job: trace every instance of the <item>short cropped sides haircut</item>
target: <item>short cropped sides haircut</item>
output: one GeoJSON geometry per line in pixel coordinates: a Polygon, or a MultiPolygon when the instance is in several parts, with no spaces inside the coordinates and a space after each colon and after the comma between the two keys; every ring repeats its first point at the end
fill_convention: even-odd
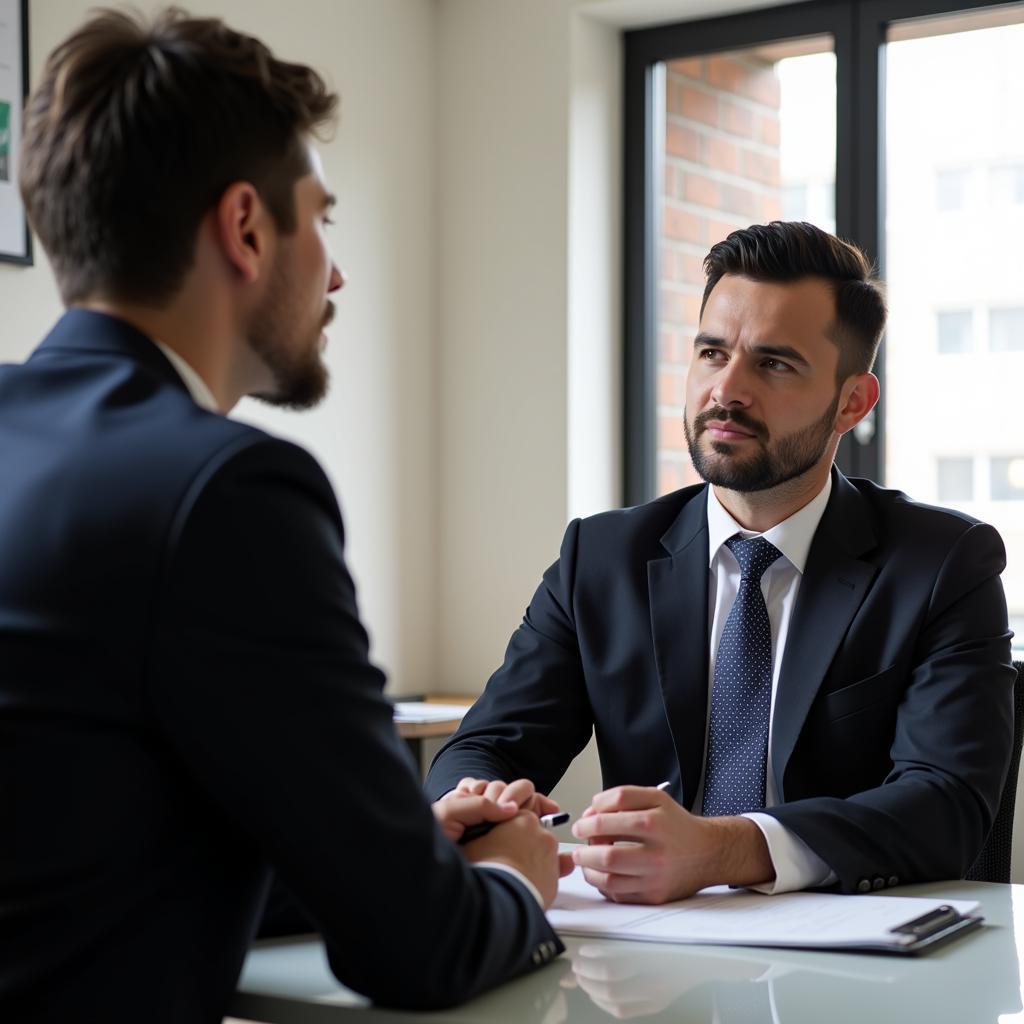
{"type": "Polygon", "coordinates": [[[19,179],[21,192],[31,223],[50,259],[65,304],[96,297],[160,307],[174,296],[191,264],[199,223],[232,183],[245,180],[255,187],[276,225],[284,234],[295,230],[294,183],[310,170],[305,140],[333,123],[337,98],[312,68],[278,60],[261,41],[232,30],[217,18],[192,18],[179,8],[168,8],[149,21],[134,13],[102,9],[52,52],[26,108],[19,179]]]}
{"type": "Polygon", "coordinates": [[[786,283],[809,277],[818,277],[830,284],[835,298],[836,316],[831,338],[840,348],[836,382],[841,383],[851,375],[869,371],[874,363],[885,324],[887,311],[883,288],[865,254],[857,247],[809,223],[776,221],[735,231],[711,248],[704,262],[707,281],[702,300],[701,314],[714,287],[723,275],[730,274],[757,281],[786,283]]]}

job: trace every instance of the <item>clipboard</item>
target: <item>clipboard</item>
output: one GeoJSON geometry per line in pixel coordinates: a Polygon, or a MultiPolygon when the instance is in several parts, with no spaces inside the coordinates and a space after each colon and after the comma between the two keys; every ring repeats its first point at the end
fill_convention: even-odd
{"type": "Polygon", "coordinates": [[[877,947],[867,946],[865,951],[874,951],[904,955],[916,955],[945,944],[981,926],[984,917],[977,914],[959,912],[956,908],[948,904],[942,905],[890,930],[897,938],[894,943],[877,947]]]}
{"type": "Polygon", "coordinates": [[[547,915],[554,929],[563,935],[678,944],[743,946],[916,956],[934,949],[978,928],[984,922],[977,901],[872,894],[860,895],[802,892],[768,895],[722,886],[710,887],[685,900],[656,906],[609,902],[586,883],[578,869],[560,881],[559,892],[547,915]]]}

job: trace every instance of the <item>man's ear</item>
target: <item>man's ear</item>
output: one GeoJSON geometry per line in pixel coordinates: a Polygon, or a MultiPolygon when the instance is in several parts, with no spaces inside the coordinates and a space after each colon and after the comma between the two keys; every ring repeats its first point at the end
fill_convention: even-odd
{"type": "Polygon", "coordinates": [[[240,181],[232,184],[223,192],[214,210],[214,223],[217,239],[225,260],[244,282],[251,283],[259,278],[269,255],[270,235],[270,216],[255,187],[250,182],[240,181]]]}
{"type": "Polygon", "coordinates": [[[841,435],[847,433],[868,414],[878,401],[880,390],[878,378],[872,373],[866,372],[848,377],[841,387],[841,395],[834,430],[841,435]]]}

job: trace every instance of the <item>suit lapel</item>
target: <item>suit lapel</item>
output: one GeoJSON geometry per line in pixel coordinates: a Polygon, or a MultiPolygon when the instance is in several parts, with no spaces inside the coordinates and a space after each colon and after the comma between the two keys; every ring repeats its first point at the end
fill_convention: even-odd
{"type": "Polygon", "coordinates": [[[694,800],[702,769],[706,721],[708,658],[708,546],[705,489],[701,489],[688,502],[660,542],[671,554],[648,562],[648,582],[655,656],[669,726],[675,747],[681,775],[684,806],[690,806],[694,800]]]}
{"type": "Polygon", "coordinates": [[[780,801],[785,797],[782,782],[787,764],[808,712],[840,644],[863,600],[878,568],[858,557],[876,545],[868,507],[859,493],[838,470],[833,470],[833,491],[812,542],[789,628],[775,701],[772,735],[772,765],[780,801]]]}

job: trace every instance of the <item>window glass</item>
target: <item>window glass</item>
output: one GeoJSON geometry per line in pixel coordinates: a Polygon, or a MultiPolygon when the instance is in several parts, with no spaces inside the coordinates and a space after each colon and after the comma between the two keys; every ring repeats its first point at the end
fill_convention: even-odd
{"type": "Polygon", "coordinates": [[[993,501],[1024,501],[1024,455],[992,457],[990,475],[991,497],[993,501]]]}
{"type": "Polygon", "coordinates": [[[972,316],[970,311],[950,311],[937,313],[937,336],[938,350],[940,354],[954,354],[968,352],[972,347],[972,316]]]}
{"type": "Polygon", "coordinates": [[[991,309],[989,316],[989,348],[994,352],[1024,351],[1024,308],[991,309]]]}
{"type": "Polygon", "coordinates": [[[936,460],[937,474],[937,490],[939,500],[945,502],[971,501],[974,496],[974,457],[940,457],[936,460]]]}

